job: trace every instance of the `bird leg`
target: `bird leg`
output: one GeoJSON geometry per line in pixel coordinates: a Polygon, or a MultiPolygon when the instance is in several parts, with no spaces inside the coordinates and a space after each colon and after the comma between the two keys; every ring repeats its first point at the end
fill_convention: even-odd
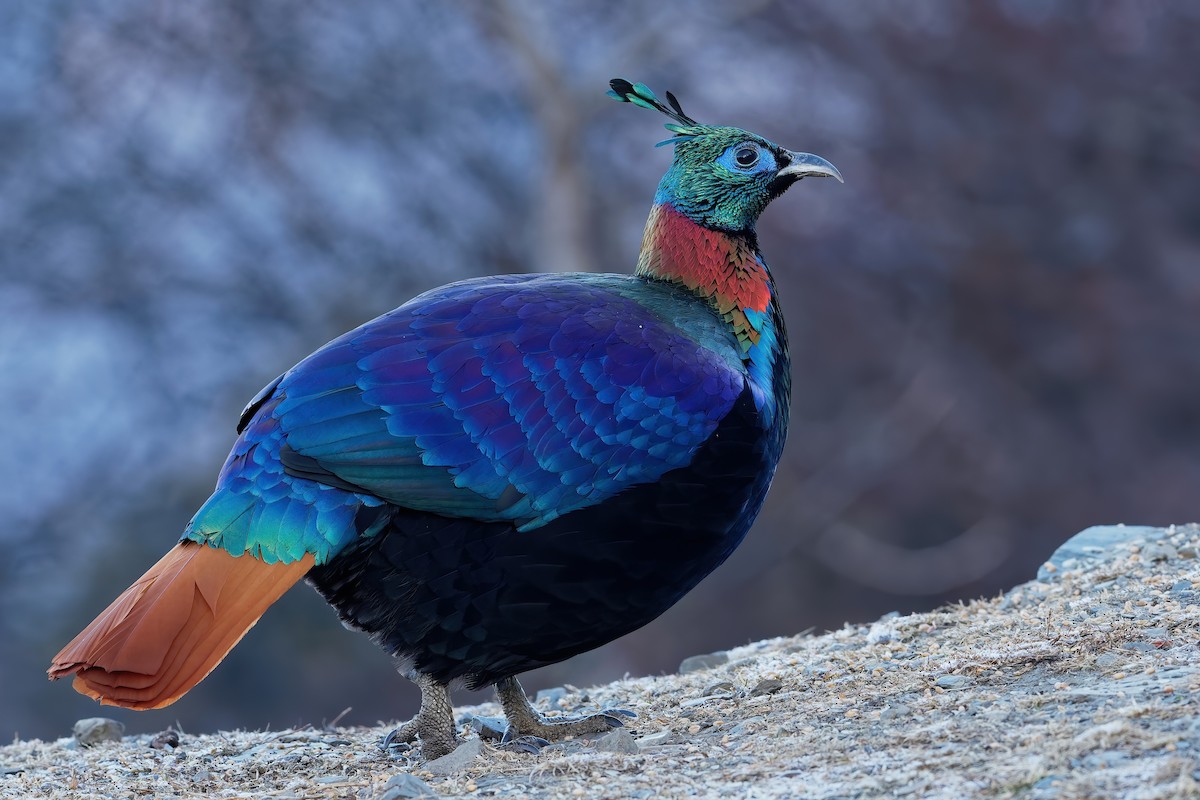
{"type": "Polygon", "coordinates": [[[546,719],[533,707],[516,678],[508,677],[495,684],[497,695],[509,724],[509,729],[504,738],[505,743],[518,739],[538,739],[551,741],[593,733],[604,732],[616,727],[623,727],[623,722],[616,714],[633,716],[630,712],[618,711],[608,711],[583,717],[546,719]]]}
{"type": "Polygon", "coordinates": [[[419,686],[421,693],[421,706],[416,716],[388,734],[383,743],[385,751],[397,745],[410,745],[420,739],[422,755],[429,761],[452,752],[458,744],[454,726],[453,711],[447,686],[436,681],[430,676],[414,672],[407,676],[419,686]]]}

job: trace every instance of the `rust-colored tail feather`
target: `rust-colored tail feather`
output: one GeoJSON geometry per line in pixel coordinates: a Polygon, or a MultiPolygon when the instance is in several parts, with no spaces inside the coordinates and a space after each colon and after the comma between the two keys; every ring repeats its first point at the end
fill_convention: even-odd
{"type": "Polygon", "coordinates": [[[259,619],[263,613],[314,565],[312,554],[290,564],[268,564],[248,555],[236,557],[224,550],[185,541],[172,549],[55,656],[48,672],[52,680],[75,673],[73,688],[103,703],[141,710],[168,706],[200,682],[259,619]]]}

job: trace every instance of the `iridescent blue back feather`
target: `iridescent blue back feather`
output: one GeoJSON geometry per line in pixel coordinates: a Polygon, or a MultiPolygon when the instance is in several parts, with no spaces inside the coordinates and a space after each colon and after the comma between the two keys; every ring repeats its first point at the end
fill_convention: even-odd
{"type": "Polygon", "coordinates": [[[291,561],[310,551],[324,564],[356,537],[375,533],[355,526],[361,510],[386,503],[453,517],[512,522],[521,533],[568,513],[603,501],[632,486],[656,481],[667,472],[687,465],[743,391],[747,375],[734,338],[711,310],[667,286],[616,275],[549,275],[488,278],[442,286],[329,343],[281,377],[245,426],[221,474],[216,494],[196,515],[184,536],[238,553],[247,550],[269,561],[291,561]]]}

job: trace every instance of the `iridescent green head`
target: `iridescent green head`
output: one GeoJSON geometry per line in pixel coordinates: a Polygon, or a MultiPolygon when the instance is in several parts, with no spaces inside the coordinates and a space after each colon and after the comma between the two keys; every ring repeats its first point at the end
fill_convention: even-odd
{"type": "Polygon", "coordinates": [[[756,134],[735,127],[702,125],[685,114],[673,94],[666,92],[668,106],[664,105],[647,86],[614,78],[608,95],[616,99],[663,113],[675,121],[665,126],[674,136],[658,145],[672,144],[676,147],[673,163],[661,181],[655,199],[655,203],[668,203],[697,223],[712,229],[733,232],[752,232],[759,216],[770,202],[802,177],[832,177],[842,181],[839,171],[826,160],[812,154],[789,151],[756,134]]]}

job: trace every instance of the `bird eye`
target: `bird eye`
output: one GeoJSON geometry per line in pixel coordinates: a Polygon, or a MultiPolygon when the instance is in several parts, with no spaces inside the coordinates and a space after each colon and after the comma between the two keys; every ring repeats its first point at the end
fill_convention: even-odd
{"type": "Polygon", "coordinates": [[[757,163],[759,156],[758,150],[749,146],[738,149],[735,155],[735,160],[738,166],[744,168],[748,168],[757,163]]]}

